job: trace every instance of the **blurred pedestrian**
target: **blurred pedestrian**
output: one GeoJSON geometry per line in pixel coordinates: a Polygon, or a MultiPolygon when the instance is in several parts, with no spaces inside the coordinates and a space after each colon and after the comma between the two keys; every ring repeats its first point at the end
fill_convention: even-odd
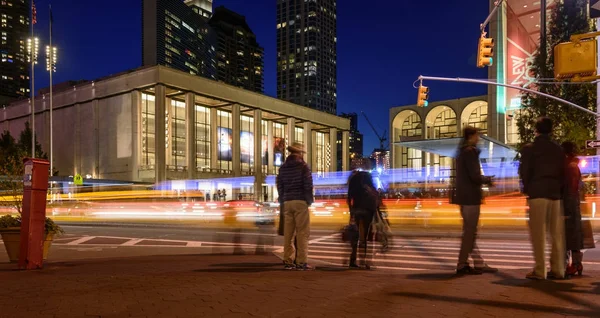
{"type": "MultiPolygon", "coordinates": [[[[352,247],[349,268],[361,268],[370,269],[372,265],[372,253],[369,252],[368,243],[372,235],[372,222],[379,206],[379,193],[374,184],[373,179],[370,173],[366,171],[356,171],[350,177],[348,181],[348,189],[347,202],[350,212],[350,224],[356,224],[359,233],[358,240],[351,241],[352,247]],[[360,266],[357,262],[358,249],[361,250],[360,266]]],[[[370,170],[368,166],[364,170],[370,170]]]]}
{"type": "Polygon", "coordinates": [[[581,274],[583,270],[582,260],[583,254],[581,251],[584,247],[580,204],[582,191],[581,187],[582,181],[579,166],[579,159],[576,157],[577,153],[577,148],[575,144],[571,142],[562,142],[562,147],[566,157],[565,166],[565,190],[563,194],[563,201],[565,220],[565,232],[567,256],[567,264],[565,276],[571,276],[577,273],[581,274]]]}
{"type": "Polygon", "coordinates": [[[561,147],[549,137],[553,129],[553,121],[547,117],[540,117],[535,124],[535,137],[533,142],[524,146],[521,150],[519,173],[523,186],[523,191],[528,198],[529,214],[529,227],[535,261],[535,268],[525,276],[529,279],[540,280],[548,278],[563,279],[565,272],[565,258],[566,250],[565,246],[564,217],[562,205],[563,191],[565,176],[565,156],[561,147]],[[552,244],[550,261],[551,269],[550,273],[546,273],[545,255],[546,231],[550,234],[552,244]]]}
{"type": "Polygon", "coordinates": [[[312,175],[310,169],[303,158],[304,146],[299,143],[294,143],[286,149],[291,152],[281,167],[277,179],[277,187],[281,202],[283,202],[284,224],[284,259],[285,269],[311,270],[313,267],[307,264],[308,252],[308,241],[310,234],[310,218],[308,209],[314,200],[312,175]],[[297,259],[293,259],[295,249],[292,242],[295,236],[297,239],[297,259]]]}
{"type": "Polygon", "coordinates": [[[473,127],[468,126],[463,129],[463,136],[457,152],[456,165],[456,196],[453,203],[458,204],[463,221],[463,229],[461,245],[456,271],[457,274],[481,274],[484,272],[497,272],[497,269],[489,266],[484,262],[476,243],[478,222],[480,215],[480,210],[483,197],[482,190],[483,185],[492,185],[492,177],[481,175],[481,168],[479,159],[480,151],[477,147],[479,140],[479,133],[477,129],[473,127]],[[469,266],[469,255],[473,258],[474,267],[469,266]]]}

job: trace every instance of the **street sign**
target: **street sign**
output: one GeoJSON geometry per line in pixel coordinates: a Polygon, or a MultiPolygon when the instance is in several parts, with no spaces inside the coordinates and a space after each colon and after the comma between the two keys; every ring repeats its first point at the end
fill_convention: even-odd
{"type": "Polygon", "coordinates": [[[600,18],[600,0],[590,0],[589,3],[589,18],[592,19],[600,18]]]}
{"type": "Polygon", "coordinates": [[[591,148],[600,148],[600,140],[589,140],[587,141],[586,142],[586,148],[590,149],[591,148]]]}
{"type": "Polygon", "coordinates": [[[83,185],[83,178],[80,174],[76,174],[73,178],[73,183],[76,185],[83,185]]]}

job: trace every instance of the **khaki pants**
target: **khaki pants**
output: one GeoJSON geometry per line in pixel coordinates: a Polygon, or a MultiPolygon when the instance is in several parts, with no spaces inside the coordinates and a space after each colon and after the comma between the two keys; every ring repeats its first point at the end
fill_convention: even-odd
{"type": "Polygon", "coordinates": [[[563,277],[565,273],[565,258],[566,248],[563,209],[561,200],[537,199],[528,199],[529,211],[529,227],[535,262],[534,275],[546,278],[545,250],[546,240],[546,231],[549,234],[552,246],[550,262],[551,272],[558,277],[563,277]]]}
{"type": "Polygon", "coordinates": [[[294,235],[297,239],[297,258],[294,263],[299,265],[306,264],[308,255],[308,241],[310,234],[310,219],[307,202],[300,200],[293,200],[284,202],[284,262],[287,264],[293,264],[294,262],[293,255],[295,254],[295,250],[293,242],[294,235]]]}

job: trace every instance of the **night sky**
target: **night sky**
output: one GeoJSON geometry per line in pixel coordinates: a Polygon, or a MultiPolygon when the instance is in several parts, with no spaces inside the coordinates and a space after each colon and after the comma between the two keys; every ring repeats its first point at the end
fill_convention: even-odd
{"type": "MultiPolygon", "coordinates": [[[[475,67],[475,60],[479,27],[488,14],[488,0],[432,1],[396,0],[381,1],[338,0],[338,112],[366,112],[381,134],[389,126],[389,107],[416,103],[416,89],[411,85],[420,74],[434,76],[487,78],[486,71],[475,67]]],[[[87,79],[91,80],[141,66],[141,0],[104,0],[100,1],[37,0],[38,23],[35,27],[43,49],[48,42],[48,4],[52,4],[54,20],[53,42],[58,48],[58,63],[55,83],[71,80],[87,79]]],[[[214,7],[223,5],[245,16],[260,43],[265,49],[265,94],[276,97],[276,0],[214,0],[214,7]]],[[[429,82],[431,101],[486,94],[487,88],[476,84],[429,82]]],[[[379,144],[377,138],[362,116],[359,121],[359,129],[365,136],[364,153],[368,154],[379,144]]],[[[45,54],[36,70],[36,89],[48,86],[48,74],[45,70],[45,54]]]]}

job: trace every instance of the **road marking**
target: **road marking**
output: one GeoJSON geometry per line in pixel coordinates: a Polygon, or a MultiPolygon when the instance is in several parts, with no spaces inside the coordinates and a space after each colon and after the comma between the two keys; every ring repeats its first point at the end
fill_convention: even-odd
{"type": "Polygon", "coordinates": [[[67,245],[78,245],[91,240],[97,237],[93,236],[86,236],[75,240],[68,243],[65,244],[67,245]]]}
{"type": "Polygon", "coordinates": [[[120,246],[133,246],[145,240],[146,239],[140,238],[138,239],[132,239],[126,242],[121,244],[120,246]]]}
{"type": "Polygon", "coordinates": [[[186,247],[203,247],[202,244],[202,242],[193,241],[189,241],[188,243],[187,241],[186,247]]]}
{"type": "Polygon", "coordinates": [[[263,233],[242,232],[241,232],[216,232],[216,234],[224,234],[241,235],[260,236],[269,236],[274,237],[278,236],[277,234],[263,233]]]}
{"type": "Polygon", "coordinates": [[[308,243],[309,245],[322,242],[336,237],[341,236],[341,234],[339,233],[335,233],[330,235],[324,236],[322,236],[318,238],[311,240],[308,243]]]}

